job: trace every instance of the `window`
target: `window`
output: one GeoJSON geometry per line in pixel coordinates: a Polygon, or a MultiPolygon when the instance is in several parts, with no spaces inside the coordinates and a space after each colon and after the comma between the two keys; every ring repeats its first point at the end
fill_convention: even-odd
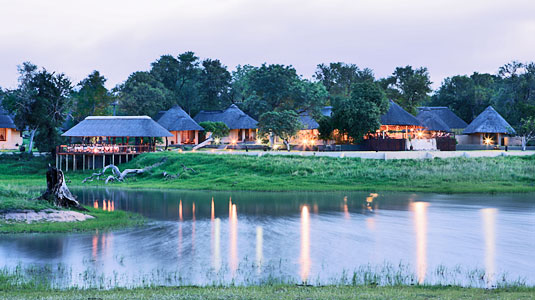
{"type": "Polygon", "coordinates": [[[0,141],[6,141],[7,139],[6,132],[7,134],[6,129],[7,128],[0,128],[0,141]]]}

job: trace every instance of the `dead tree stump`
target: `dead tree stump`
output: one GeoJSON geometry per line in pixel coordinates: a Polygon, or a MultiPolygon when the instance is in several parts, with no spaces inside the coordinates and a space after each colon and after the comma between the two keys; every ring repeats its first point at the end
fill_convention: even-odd
{"type": "Polygon", "coordinates": [[[46,174],[47,182],[47,190],[41,195],[39,199],[45,200],[59,207],[68,208],[72,208],[83,211],[89,211],[81,205],[72,194],[68,188],[65,181],[64,174],[61,170],[56,168],[49,165],[48,170],[46,174]]]}

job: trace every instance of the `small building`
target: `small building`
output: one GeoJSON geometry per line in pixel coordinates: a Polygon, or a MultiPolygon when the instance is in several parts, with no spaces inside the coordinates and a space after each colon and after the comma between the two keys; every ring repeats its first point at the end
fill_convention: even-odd
{"type": "Polygon", "coordinates": [[[197,145],[199,142],[199,131],[205,130],[196,122],[179,106],[175,105],[170,109],[159,113],[160,117],[156,120],[159,124],[173,134],[173,137],[169,138],[169,145],[179,145],[186,144],[197,145]]]}
{"type": "Polygon", "coordinates": [[[61,169],[65,158],[65,170],[80,168],[93,168],[103,166],[108,162],[113,164],[118,163],[125,162],[137,155],[146,152],[151,152],[156,150],[157,139],[173,137],[170,132],[148,116],[89,116],[79,123],[67,131],[62,136],[71,138],[71,143],[58,146],[56,150],[56,163],[61,169]],[[80,142],[72,143],[72,138],[75,138],[80,142]],[[71,162],[69,167],[69,156],[71,162]]]}
{"type": "Polygon", "coordinates": [[[508,138],[516,133],[512,126],[491,106],[489,106],[479,115],[464,129],[463,134],[467,138],[463,139],[463,144],[467,144],[491,146],[492,145],[500,146],[509,144],[508,138]]]}
{"type": "Polygon", "coordinates": [[[4,150],[5,149],[14,150],[19,148],[19,146],[23,144],[22,132],[18,130],[16,126],[13,121],[13,119],[2,107],[0,101],[0,149],[4,150]]]}
{"type": "Polygon", "coordinates": [[[206,111],[200,111],[193,119],[198,123],[209,121],[212,122],[224,122],[230,130],[229,135],[221,140],[222,143],[229,143],[234,144],[240,142],[256,141],[257,128],[258,122],[245,113],[234,104],[231,104],[226,110],[206,111]]]}

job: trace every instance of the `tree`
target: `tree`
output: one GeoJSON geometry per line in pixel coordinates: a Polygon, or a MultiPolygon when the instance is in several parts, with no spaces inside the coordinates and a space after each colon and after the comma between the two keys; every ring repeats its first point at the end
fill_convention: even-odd
{"type": "Polygon", "coordinates": [[[493,99],[497,90],[497,83],[500,79],[494,75],[488,74],[473,73],[470,77],[463,75],[454,76],[445,79],[435,94],[432,96],[430,104],[437,106],[444,106],[448,107],[462,119],[469,122],[479,115],[485,108],[493,103],[493,99]]]}
{"type": "Polygon", "coordinates": [[[161,110],[167,109],[176,103],[173,93],[169,90],[150,73],[148,72],[135,72],[130,75],[126,82],[118,87],[118,95],[120,107],[122,112],[128,115],[145,115],[154,116],[161,110]]]}
{"type": "Polygon", "coordinates": [[[337,129],[341,133],[346,134],[355,142],[360,141],[367,133],[376,131],[381,127],[380,118],[388,109],[389,103],[383,91],[376,83],[370,81],[354,84],[351,94],[351,97],[340,101],[337,105],[333,107],[333,113],[332,117],[333,127],[337,129]]]}
{"type": "Polygon", "coordinates": [[[274,111],[265,113],[260,116],[258,126],[260,135],[263,136],[269,135],[270,136],[274,135],[280,137],[283,141],[286,146],[288,151],[290,150],[289,140],[296,135],[303,125],[300,121],[299,115],[295,111],[289,110],[286,110],[278,112],[274,111]]]}
{"type": "Polygon", "coordinates": [[[113,102],[114,98],[105,86],[106,78],[97,71],[93,71],[90,75],[78,84],[79,90],[73,93],[74,107],[72,114],[75,122],[79,122],[88,116],[95,115],[106,115],[110,114],[110,106],[113,102]]]}
{"type": "Polygon", "coordinates": [[[229,92],[232,78],[225,66],[223,66],[219,60],[206,59],[202,63],[203,69],[200,76],[200,105],[202,109],[214,110],[226,108],[230,104],[229,97],[229,92]]]}
{"type": "Polygon", "coordinates": [[[18,128],[27,128],[30,132],[30,140],[28,152],[32,151],[34,139],[37,147],[40,151],[55,153],[55,147],[61,139],[59,128],[64,121],[68,112],[71,108],[71,96],[72,88],[70,80],[63,74],[50,73],[45,69],[38,71],[38,67],[26,61],[25,63],[18,67],[19,75],[19,85],[17,89],[12,91],[8,91],[3,104],[8,111],[15,114],[15,122],[18,128]]]}
{"type": "Polygon", "coordinates": [[[521,136],[522,140],[522,151],[525,151],[527,145],[530,141],[535,140],[535,116],[531,116],[529,117],[521,120],[521,124],[522,125],[517,128],[517,134],[521,136]]]}
{"type": "Polygon", "coordinates": [[[308,111],[314,114],[324,105],[328,95],[324,86],[320,83],[301,79],[293,67],[275,64],[269,65],[263,64],[261,67],[249,69],[246,74],[246,79],[240,79],[247,84],[243,87],[242,96],[244,98],[243,107],[253,118],[257,118],[264,113],[275,111],[293,110],[298,113],[308,111]]]}
{"type": "Polygon", "coordinates": [[[496,108],[509,123],[516,125],[520,125],[523,119],[535,115],[535,63],[522,63],[514,61],[501,67],[497,73],[500,79],[497,83],[497,91],[494,100],[496,108]]]}
{"type": "Polygon", "coordinates": [[[356,64],[348,64],[340,62],[335,63],[330,63],[329,65],[321,64],[317,65],[317,69],[315,73],[315,78],[323,84],[331,97],[337,96],[346,98],[350,96],[351,90],[353,84],[369,80],[373,81],[375,80],[374,75],[372,70],[367,68],[361,70],[356,64]]]}
{"type": "Polygon", "coordinates": [[[199,123],[200,126],[204,128],[206,132],[210,132],[211,133],[211,137],[215,139],[220,139],[228,135],[230,130],[226,124],[222,122],[216,122],[207,121],[199,123]]]}
{"type": "Polygon", "coordinates": [[[387,95],[390,99],[394,99],[407,111],[414,114],[417,112],[417,107],[426,101],[429,97],[428,93],[432,92],[430,77],[427,68],[423,67],[414,70],[411,65],[405,67],[397,67],[391,76],[385,79],[381,80],[381,84],[387,95]]]}
{"type": "Polygon", "coordinates": [[[176,92],[178,88],[179,74],[180,64],[179,60],[170,55],[162,55],[159,59],[151,64],[151,68],[150,72],[153,77],[164,85],[168,89],[171,91],[176,92]]]}
{"type": "Polygon", "coordinates": [[[323,116],[318,121],[319,128],[318,126],[319,137],[321,140],[326,141],[333,140],[333,131],[335,130],[332,118],[331,117],[323,116]]]}

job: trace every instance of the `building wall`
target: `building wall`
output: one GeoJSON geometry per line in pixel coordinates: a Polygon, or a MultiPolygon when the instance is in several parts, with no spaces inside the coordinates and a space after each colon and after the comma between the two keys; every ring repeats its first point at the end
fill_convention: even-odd
{"type": "Polygon", "coordinates": [[[521,142],[518,137],[512,137],[502,134],[490,134],[474,133],[476,134],[460,135],[456,135],[456,140],[457,138],[458,145],[485,145],[484,139],[488,137],[492,139],[491,145],[510,146],[515,146],[521,144],[521,142]]]}
{"type": "Polygon", "coordinates": [[[249,141],[255,141],[256,137],[256,129],[244,129],[243,128],[240,136],[240,129],[231,129],[228,136],[222,138],[220,142],[224,144],[239,143],[243,142],[243,132],[244,130],[248,130],[249,136],[248,142],[249,141]]]}
{"type": "MultiPolygon", "coordinates": [[[[170,131],[173,135],[173,137],[168,137],[168,141],[169,145],[173,145],[177,144],[179,145],[186,144],[190,144],[197,145],[199,140],[199,131],[195,130],[196,131],[190,130],[192,131],[170,131]],[[191,141],[189,142],[184,139],[184,137],[189,134],[193,137],[193,144],[191,141]]],[[[164,140],[163,144],[165,144],[165,137],[164,140]]]]}
{"type": "Polygon", "coordinates": [[[23,144],[23,139],[21,135],[21,132],[11,128],[6,128],[1,130],[2,134],[3,133],[5,129],[6,136],[5,137],[5,141],[0,141],[0,149],[18,149],[19,146],[23,144]]]}

